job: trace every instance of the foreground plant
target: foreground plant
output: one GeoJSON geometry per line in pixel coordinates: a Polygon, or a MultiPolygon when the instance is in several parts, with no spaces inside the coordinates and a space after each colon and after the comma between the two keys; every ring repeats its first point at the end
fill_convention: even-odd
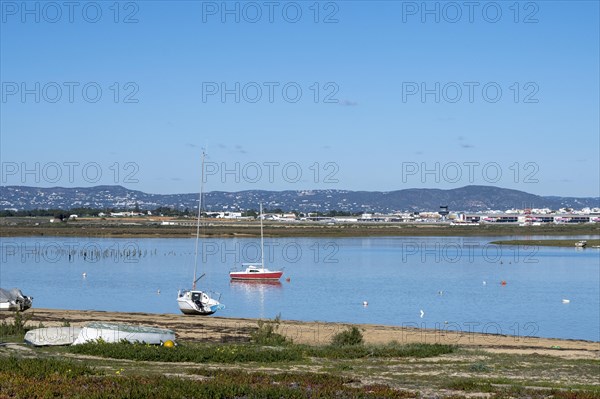
{"type": "Polygon", "coordinates": [[[22,314],[24,313],[18,311],[13,313],[12,320],[12,324],[4,320],[0,324],[0,339],[11,337],[22,338],[29,329],[25,327],[27,323],[31,320],[34,314],[32,313],[22,314]]]}
{"type": "Polygon", "coordinates": [[[258,328],[250,334],[252,342],[261,345],[283,345],[293,342],[278,332],[280,331],[281,315],[279,314],[272,320],[257,320],[258,328]]]}

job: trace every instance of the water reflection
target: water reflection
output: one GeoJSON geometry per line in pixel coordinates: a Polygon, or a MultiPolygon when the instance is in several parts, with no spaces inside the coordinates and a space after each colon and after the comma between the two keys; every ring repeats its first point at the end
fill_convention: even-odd
{"type": "Polygon", "coordinates": [[[254,304],[259,307],[259,318],[265,318],[265,305],[268,299],[270,293],[276,292],[282,290],[282,283],[278,280],[265,280],[261,281],[241,280],[230,280],[230,284],[231,292],[242,295],[244,298],[244,302],[254,304]]]}

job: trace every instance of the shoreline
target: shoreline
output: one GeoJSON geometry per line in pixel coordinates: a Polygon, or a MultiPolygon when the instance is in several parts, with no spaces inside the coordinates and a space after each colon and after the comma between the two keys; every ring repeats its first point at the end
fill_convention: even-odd
{"type": "MultiPolygon", "coordinates": [[[[299,344],[321,345],[328,344],[333,336],[351,326],[356,326],[363,331],[365,342],[372,344],[385,344],[395,341],[402,344],[411,343],[446,344],[498,353],[529,354],[533,353],[570,359],[593,359],[600,360],[600,342],[584,340],[501,335],[451,330],[381,325],[375,324],[360,324],[316,321],[308,322],[289,320],[282,320],[280,326],[281,333],[299,344]]],[[[33,315],[27,324],[31,327],[37,327],[41,322],[46,327],[62,326],[66,323],[72,326],[80,326],[91,321],[98,321],[147,325],[175,330],[178,340],[202,342],[243,342],[249,340],[250,332],[256,328],[258,319],[232,318],[214,316],[198,317],[175,314],[161,314],[130,312],[116,312],[89,310],[72,310],[33,308],[24,313],[33,315]]],[[[0,320],[10,319],[13,314],[4,311],[0,316],[0,320]]]]}
{"type": "MultiPolygon", "coordinates": [[[[328,225],[311,223],[266,223],[264,227],[264,236],[269,238],[280,237],[324,237],[331,238],[389,236],[429,236],[433,237],[454,236],[460,237],[479,236],[530,236],[535,235],[558,236],[600,236],[600,224],[567,226],[559,225],[530,226],[502,225],[455,226],[447,224],[425,224],[421,225],[394,223],[369,223],[328,225]]],[[[169,226],[153,224],[84,222],[80,221],[57,224],[34,218],[26,220],[11,221],[3,217],[0,221],[0,237],[27,237],[36,236],[81,237],[132,238],[184,238],[195,237],[196,226],[169,226]]],[[[202,231],[201,237],[226,238],[245,238],[260,237],[260,227],[258,223],[224,222],[211,222],[202,231]]]]}
{"type": "MultiPolygon", "coordinates": [[[[579,248],[575,245],[578,242],[582,240],[573,239],[569,240],[568,239],[558,240],[549,239],[539,240],[529,240],[520,239],[516,240],[505,240],[493,241],[489,244],[502,245],[534,246],[560,247],[579,248]]],[[[600,239],[587,239],[587,244],[585,248],[600,248],[600,239]]]]}

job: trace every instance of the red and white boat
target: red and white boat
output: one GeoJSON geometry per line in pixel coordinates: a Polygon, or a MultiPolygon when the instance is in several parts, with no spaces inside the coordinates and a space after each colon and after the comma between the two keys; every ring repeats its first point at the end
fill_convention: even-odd
{"type": "Polygon", "coordinates": [[[278,281],[283,274],[283,270],[272,271],[264,267],[263,221],[262,204],[260,204],[261,250],[261,263],[242,263],[246,270],[236,271],[232,271],[229,273],[231,280],[260,281],[278,281]]]}
{"type": "Polygon", "coordinates": [[[230,279],[235,280],[264,281],[279,280],[283,274],[283,270],[276,271],[272,271],[264,267],[264,263],[245,263],[241,265],[247,267],[242,271],[230,271],[230,279]]]}

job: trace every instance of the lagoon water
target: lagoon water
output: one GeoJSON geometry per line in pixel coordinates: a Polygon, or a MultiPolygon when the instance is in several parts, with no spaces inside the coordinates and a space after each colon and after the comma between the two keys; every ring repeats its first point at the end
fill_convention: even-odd
{"type": "MultiPolygon", "coordinates": [[[[279,313],[283,319],[384,324],[529,336],[551,337],[600,341],[600,250],[596,248],[577,249],[573,248],[496,246],[488,244],[494,237],[379,237],[375,238],[287,238],[265,239],[266,266],[272,269],[286,268],[280,284],[229,282],[228,272],[243,262],[257,261],[260,253],[259,238],[201,240],[200,273],[207,273],[199,282],[199,288],[215,291],[226,308],[216,315],[226,317],[273,318],[279,313]]],[[[26,295],[34,296],[34,307],[71,309],[163,313],[179,313],[176,302],[177,289],[190,288],[194,266],[194,239],[118,239],[35,237],[1,239],[0,287],[20,287],[26,295]]]]}

